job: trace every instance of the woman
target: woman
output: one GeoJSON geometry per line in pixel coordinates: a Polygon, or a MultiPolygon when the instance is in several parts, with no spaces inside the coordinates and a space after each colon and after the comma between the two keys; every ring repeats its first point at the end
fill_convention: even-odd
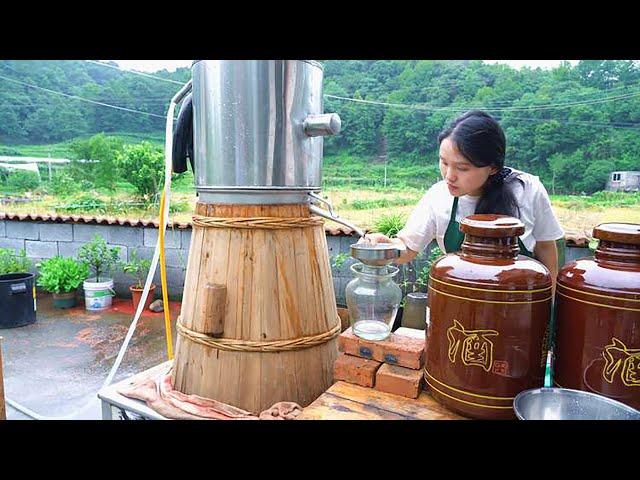
{"type": "Polygon", "coordinates": [[[460,250],[464,236],[459,230],[459,222],[468,215],[486,213],[504,214],[519,218],[525,224],[525,232],[519,239],[520,253],[534,257],[548,268],[554,281],[558,271],[558,253],[555,241],[563,237],[564,233],[553,212],[546,189],[536,176],[504,166],[506,142],[503,130],[494,118],[482,111],[470,111],[459,117],[439,135],[439,164],[443,180],[435,184],[427,191],[411,214],[405,226],[393,240],[380,233],[367,234],[364,240],[371,243],[394,242],[404,251],[396,263],[411,262],[434,238],[442,250],[448,253],[460,250]]]}

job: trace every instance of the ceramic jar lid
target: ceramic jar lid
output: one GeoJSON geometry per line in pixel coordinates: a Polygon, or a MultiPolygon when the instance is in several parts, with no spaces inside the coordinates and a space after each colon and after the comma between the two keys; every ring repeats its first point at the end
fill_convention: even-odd
{"type": "Polygon", "coordinates": [[[603,223],[593,228],[593,235],[596,239],[629,244],[640,245],[640,224],[624,223],[603,223]]]}
{"type": "Polygon", "coordinates": [[[490,237],[495,238],[519,236],[523,234],[525,229],[524,225],[519,219],[505,215],[489,214],[474,214],[467,217],[461,221],[460,226],[461,232],[474,236],[483,237],[490,237]]]}

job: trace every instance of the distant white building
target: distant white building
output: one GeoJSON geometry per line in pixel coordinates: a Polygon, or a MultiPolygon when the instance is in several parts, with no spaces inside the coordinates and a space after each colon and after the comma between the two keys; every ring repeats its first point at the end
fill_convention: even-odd
{"type": "Polygon", "coordinates": [[[0,168],[3,168],[7,170],[24,170],[31,171],[37,174],[39,179],[41,178],[38,166],[38,164],[46,164],[48,168],[48,174],[50,182],[52,178],[52,165],[65,165],[70,163],[69,159],[42,157],[31,157],[9,156],[0,156],[0,168]]]}
{"type": "Polygon", "coordinates": [[[40,173],[38,167],[36,163],[23,163],[25,164],[6,163],[0,162],[0,169],[5,168],[3,169],[10,170],[20,170],[29,171],[35,173],[40,180],[40,173]]]}
{"type": "Polygon", "coordinates": [[[607,182],[606,189],[610,191],[623,191],[627,192],[636,191],[640,191],[640,171],[617,171],[611,173],[608,181],[607,182]]]}

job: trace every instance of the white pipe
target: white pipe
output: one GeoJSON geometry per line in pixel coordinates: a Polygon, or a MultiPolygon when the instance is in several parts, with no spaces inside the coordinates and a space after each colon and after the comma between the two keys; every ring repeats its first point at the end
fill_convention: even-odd
{"type": "MultiPolygon", "coordinates": [[[[159,227],[164,233],[168,220],[172,166],[173,130],[173,116],[175,107],[191,89],[191,80],[172,98],[167,114],[165,149],[165,178],[164,189],[165,193],[164,212],[161,212],[163,221],[159,227]]],[[[143,310],[158,263],[160,254],[160,235],[159,233],[151,265],[136,313],[114,363],[101,388],[108,386],[112,381],[120,365],[143,310]]],[[[100,400],[96,397],[88,401],[85,405],[75,412],[64,416],[50,417],[41,415],[25,407],[6,397],[6,403],[28,416],[37,420],[61,420],[100,417],[100,400]]],[[[168,304],[163,308],[169,308],[168,304]]]]}

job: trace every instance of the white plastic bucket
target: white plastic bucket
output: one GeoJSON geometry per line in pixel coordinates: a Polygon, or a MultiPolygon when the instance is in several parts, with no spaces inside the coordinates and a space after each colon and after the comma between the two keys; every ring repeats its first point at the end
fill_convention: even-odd
{"type": "Polygon", "coordinates": [[[96,282],[94,277],[83,282],[83,287],[85,294],[85,304],[86,310],[90,310],[94,311],[108,309],[112,304],[112,298],[115,294],[113,287],[113,278],[103,282],[96,282]]]}

